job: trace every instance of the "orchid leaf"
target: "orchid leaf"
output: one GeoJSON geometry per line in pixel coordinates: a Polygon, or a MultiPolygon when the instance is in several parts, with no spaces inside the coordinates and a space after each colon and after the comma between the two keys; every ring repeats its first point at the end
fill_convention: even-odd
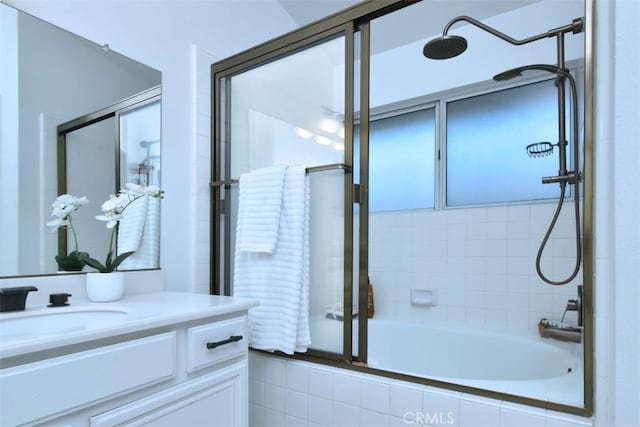
{"type": "Polygon", "coordinates": [[[134,251],[129,251],[131,252],[126,252],[122,253],[116,257],[110,265],[109,267],[111,271],[115,270],[124,260],[134,253],[134,251]]]}

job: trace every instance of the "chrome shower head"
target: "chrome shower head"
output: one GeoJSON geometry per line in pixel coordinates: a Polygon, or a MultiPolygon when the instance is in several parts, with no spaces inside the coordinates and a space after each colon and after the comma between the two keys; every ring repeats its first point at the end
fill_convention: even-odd
{"type": "Polygon", "coordinates": [[[431,59],[448,59],[459,55],[467,49],[467,43],[466,39],[460,36],[452,35],[444,35],[429,41],[424,47],[423,52],[424,56],[431,59]]]}

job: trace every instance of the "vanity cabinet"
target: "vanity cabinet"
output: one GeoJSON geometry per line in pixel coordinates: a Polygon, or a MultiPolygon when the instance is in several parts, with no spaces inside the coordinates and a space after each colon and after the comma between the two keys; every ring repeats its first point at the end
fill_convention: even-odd
{"type": "Polygon", "coordinates": [[[104,427],[118,425],[179,426],[246,426],[248,422],[248,351],[246,335],[246,309],[182,322],[99,339],[91,342],[25,355],[25,363],[18,363],[14,357],[10,364],[2,363],[0,371],[0,426],[27,425],[76,426],[104,427]]]}
{"type": "Polygon", "coordinates": [[[247,426],[247,420],[247,364],[246,360],[234,365],[179,385],[99,415],[91,417],[90,427],[111,427],[117,425],[142,425],[151,427],[200,426],[247,426]]]}

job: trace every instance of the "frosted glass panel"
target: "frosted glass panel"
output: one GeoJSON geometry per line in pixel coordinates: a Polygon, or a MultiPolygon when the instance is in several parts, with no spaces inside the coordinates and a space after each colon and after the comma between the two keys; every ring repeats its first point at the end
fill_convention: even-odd
{"type": "Polygon", "coordinates": [[[447,205],[452,206],[554,198],[559,196],[559,185],[541,185],[541,176],[556,175],[558,170],[557,152],[548,157],[530,158],[526,151],[526,146],[531,143],[545,141],[555,144],[558,138],[557,105],[557,90],[552,80],[537,83],[447,103],[447,147],[447,205]]]}
{"type": "MultiPolygon", "coordinates": [[[[430,208],[434,207],[434,177],[435,109],[429,108],[372,121],[370,125],[369,148],[369,208],[370,212],[430,208]]],[[[356,132],[356,145],[355,164],[359,164],[359,140],[356,132]]]]}
{"type": "Polygon", "coordinates": [[[275,164],[302,164],[310,166],[344,162],[344,37],[340,37],[263,65],[232,77],[230,85],[231,97],[231,175],[236,177],[245,172],[275,164]]]}
{"type": "MultiPolygon", "coordinates": [[[[308,167],[341,163],[345,161],[344,125],[345,85],[344,78],[345,38],[339,37],[230,77],[225,91],[230,94],[229,139],[224,151],[230,155],[228,176],[235,178],[256,169],[278,164],[302,164],[308,167]]],[[[344,200],[345,174],[342,169],[310,173],[310,245],[309,276],[311,349],[342,353],[343,322],[328,317],[340,311],[344,295],[344,200]]],[[[230,190],[224,189],[224,198],[231,203],[231,216],[229,226],[229,250],[224,251],[230,259],[228,265],[232,270],[236,235],[237,190],[235,186],[230,190]]]]}
{"type": "MultiPolygon", "coordinates": [[[[128,111],[120,115],[120,127],[121,187],[128,183],[160,186],[160,176],[161,116],[160,101],[156,101],[128,111]]],[[[154,198],[149,198],[146,202],[137,202],[134,213],[126,213],[119,226],[117,242],[119,254],[125,251],[134,250],[134,254],[125,260],[121,265],[121,269],[135,269],[158,268],[160,261],[160,199],[154,198]]]]}

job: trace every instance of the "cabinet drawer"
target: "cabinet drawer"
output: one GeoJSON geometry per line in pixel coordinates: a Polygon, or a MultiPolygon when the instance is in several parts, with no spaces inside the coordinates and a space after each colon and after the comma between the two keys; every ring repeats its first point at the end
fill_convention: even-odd
{"type": "Polygon", "coordinates": [[[175,375],[175,332],[166,333],[36,362],[0,370],[0,425],[13,425],[26,423],[65,412],[113,396],[138,389],[171,378],[175,375]]]}
{"type": "Polygon", "coordinates": [[[247,359],[226,367],[198,377],[144,398],[90,418],[90,427],[134,426],[157,427],[194,426],[246,427],[248,423],[248,397],[247,382],[248,370],[247,359]]]}
{"type": "Polygon", "coordinates": [[[190,328],[187,330],[187,372],[191,372],[240,356],[246,356],[247,350],[246,327],[246,316],[241,317],[190,328]]]}

